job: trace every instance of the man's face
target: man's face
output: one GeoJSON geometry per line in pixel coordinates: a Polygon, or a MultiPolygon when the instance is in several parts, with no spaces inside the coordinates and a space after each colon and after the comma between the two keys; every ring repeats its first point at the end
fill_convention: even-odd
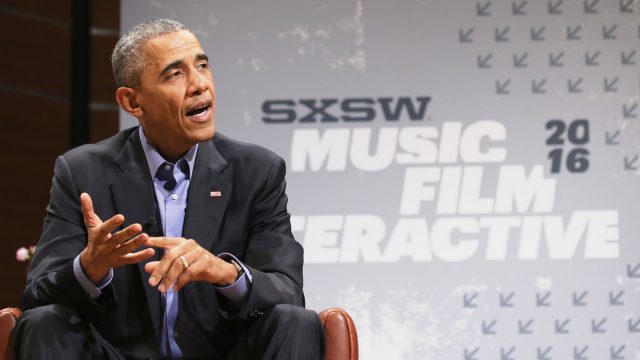
{"type": "Polygon", "coordinates": [[[150,142],[165,156],[174,160],[183,155],[192,145],[212,138],[215,132],[214,122],[215,102],[215,88],[207,57],[195,36],[190,32],[185,30],[164,35],[147,41],[143,46],[145,66],[140,76],[140,84],[136,89],[136,100],[141,110],[140,121],[150,142]]]}

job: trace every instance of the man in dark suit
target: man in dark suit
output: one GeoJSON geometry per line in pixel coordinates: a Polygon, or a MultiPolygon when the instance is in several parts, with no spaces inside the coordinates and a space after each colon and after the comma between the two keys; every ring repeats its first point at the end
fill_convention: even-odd
{"type": "Polygon", "coordinates": [[[123,109],[139,119],[141,126],[123,131],[102,142],[73,149],[57,159],[43,232],[32,262],[22,303],[25,312],[15,329],[14,340],[16,355],[23,358],[92,358],[321,359],[324,352],[324,333],[317,314],[305,309],[302,288],[303,249],[291,234],[285,187],[285,166],[282,159],[262,147],[241,143],[214,132],[215,91],[207,57],[193,33],[177,21],[162,19],[139,24],[122,37],[114,49],[112,63],[118,87],[115,98],[123,109]]]}

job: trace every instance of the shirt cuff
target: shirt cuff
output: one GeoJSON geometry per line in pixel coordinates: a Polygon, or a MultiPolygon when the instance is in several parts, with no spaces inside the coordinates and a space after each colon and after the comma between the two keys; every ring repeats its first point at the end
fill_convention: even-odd
{"type": "Polygon", "coordinates": [[[95,299],[99,297],[102,289],[109,285],[113,278],[113,269],[110,269],[108,274],[96,285],[88,278],[84,272],[80,263],[80,254],[74,259],[73,266],[73,271],[77,279],[82,287],[87,293],[91,299],[95,299]]]}
{"type": "Polygon", "coordinates": [[[216,286],[217,290],[224,296],[233,302],[242,302],[246,297],[249,291],[250,287],[252,283],[252,276],[248,268],[240,261],[233,255],[229,253],[223,253],[218,255],[218,257],[226,261],[233,259],[241,266],[243,270],[243,274],[232,284],[224,287],[216,286]]]}

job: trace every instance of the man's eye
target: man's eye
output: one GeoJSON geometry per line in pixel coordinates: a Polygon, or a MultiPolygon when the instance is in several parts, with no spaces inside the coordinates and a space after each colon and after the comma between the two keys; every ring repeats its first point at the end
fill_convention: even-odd
{"type": "Polygon", "coordinates": [[[180,71],[176,71],[171,73],[170,73],[169,77],[176,77],[182,74],[182,72],[180,71]]]}
{"type": "Polygon", "coordinates": [[[200,67],[198,68],[204,69],[208,69],[209,65],[208,67],[208,63],[202,63],[198,65],[200,67]]]}

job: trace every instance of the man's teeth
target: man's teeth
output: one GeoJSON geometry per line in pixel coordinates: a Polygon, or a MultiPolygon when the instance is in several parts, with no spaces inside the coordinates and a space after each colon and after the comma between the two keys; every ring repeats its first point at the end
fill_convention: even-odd
{"type": "Polygon", "coordinates": [[[187,114],[188,116],[192,116],[197,115],[204,112],[209,107],[207,106],[203,106],[205,107],[198,108],[188,112],[187,114]]]}

